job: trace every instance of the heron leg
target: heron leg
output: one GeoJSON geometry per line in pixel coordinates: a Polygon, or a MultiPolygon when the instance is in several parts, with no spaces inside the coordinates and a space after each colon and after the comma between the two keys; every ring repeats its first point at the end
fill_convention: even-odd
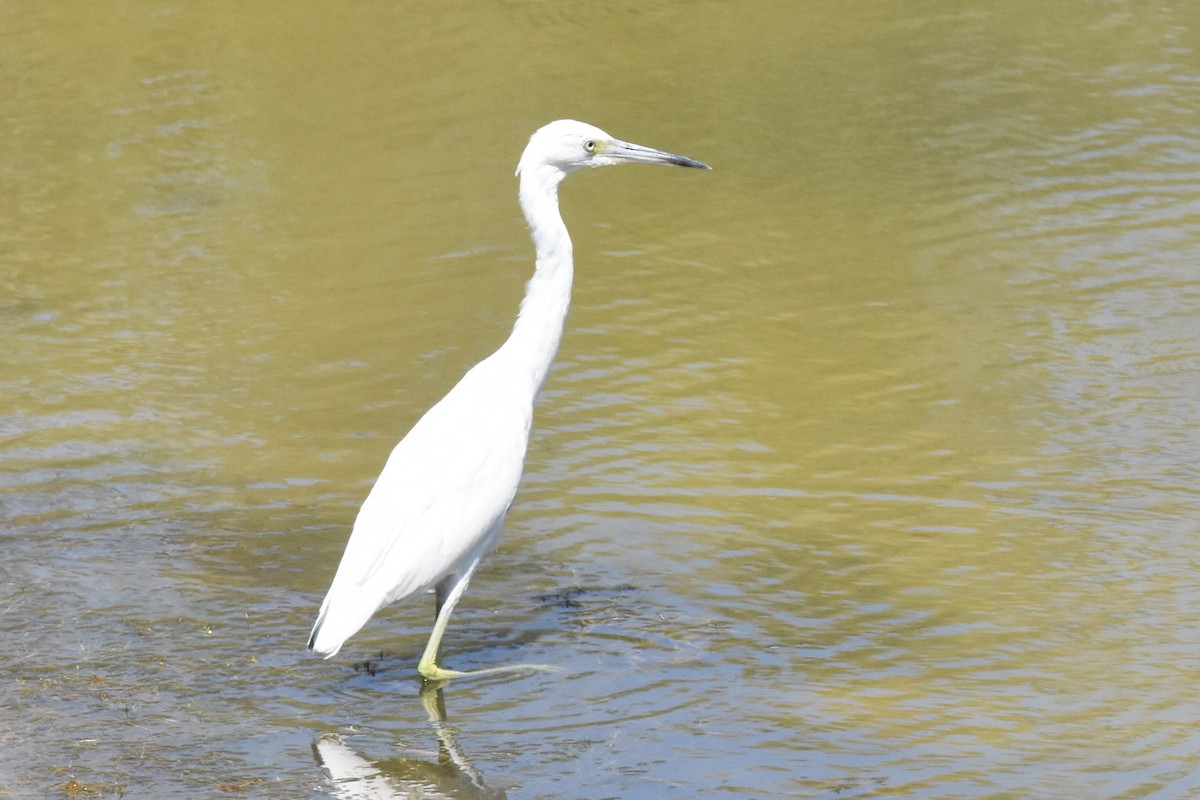
{"type": "Polygon", "coordinates": [[[436,608],[435,624],[418,666],[418,672],[427,680],[440,680],[465,674],[440,667],[442,639],[452,613],[468,584],[478,564],[476,560],[462,574],[447,576],[435,586],[436,608]]]}
{"type": "Polygon", "coordinates": [[[418,672],[426,681],[442,681],[458,677],[475,676],[522,670],[552,670],[556,668],[548,665],[523,664],[489,668],[471,671],[459,671],[447,669],[441,666],[441,650],[442,638],[454,608],[465,590],[478,564],[478,560],[460,575],[451,575],[439,582],[435,588],[436,606],[436,617],[434,627],[418,666],[418,672]]]}

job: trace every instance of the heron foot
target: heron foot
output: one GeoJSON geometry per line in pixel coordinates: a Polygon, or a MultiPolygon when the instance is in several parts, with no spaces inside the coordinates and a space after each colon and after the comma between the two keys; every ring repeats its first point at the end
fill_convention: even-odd
{"type": "Polygon", "coordinates": [[[521,671],[539,671],[548,672],[557,671],[558,667],[545,664],[522,664],[501,666],[468,671],[460,671],[443,668],[435,663],[420,663],[418,667],[418,672],[424,680],[431,682],[443,682],[454,678],[473,677],[521,671]]]}

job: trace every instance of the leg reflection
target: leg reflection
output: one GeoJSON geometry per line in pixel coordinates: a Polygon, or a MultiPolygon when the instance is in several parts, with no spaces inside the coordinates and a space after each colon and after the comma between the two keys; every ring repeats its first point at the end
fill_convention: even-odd
{"type": "Polygon", "coordinates": [[[437,756],[391,758],[372,762],[360,755],[335,734],[325,734],[314,742],[313,748],[318,764],[323,768],[332,784],[332,795],[343,800],[378,800],[419,798],[469,798],[473,800],[506,800],[505,792],[488,787],[480,774],[458,746],[457,733],[447,722],[444,697],[440,687],[426,682],[421,688],[421,699],[438,743],[437,756]]]}

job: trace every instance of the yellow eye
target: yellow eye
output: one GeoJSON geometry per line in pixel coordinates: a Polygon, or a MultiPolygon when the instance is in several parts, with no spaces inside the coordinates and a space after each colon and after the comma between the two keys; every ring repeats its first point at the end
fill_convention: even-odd
{"type": "Polygon", "coordinates": [[[597,141],[589,139],[584,142],[583,146],[585,150],[589,153],[594,153],[597,148],[597,141]]]}

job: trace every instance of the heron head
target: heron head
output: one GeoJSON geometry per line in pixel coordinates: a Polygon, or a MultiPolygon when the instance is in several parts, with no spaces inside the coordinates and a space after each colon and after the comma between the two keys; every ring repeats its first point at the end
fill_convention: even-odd
{"type": "Polygon", "coordinates": [[[594,126],[574,120],[559,120],[545,125],[534,133],[522,156],[517,169],[517,175],[544,165],[552,167],[565,175],[585,167],[597,167],[625,163],[650,163],[704,169],[710,169],[706,164],[688,157],[619,140],[594,126]]]}

